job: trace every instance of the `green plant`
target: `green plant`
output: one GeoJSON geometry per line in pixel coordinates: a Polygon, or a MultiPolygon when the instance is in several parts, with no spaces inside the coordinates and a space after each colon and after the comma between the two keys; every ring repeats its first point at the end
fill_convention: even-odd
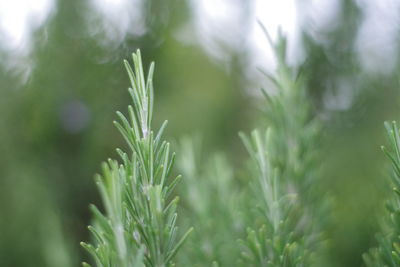
{"type": "MultiPolygon", "coordinates": [[[[178,241],[176,224],[177,218],[176,210],[178,201],[178,197],[169,200],[175,186],[180,179],[180,175],[170,181],[172,167],[174,163],[175,154],[170,152],[170,146],[168,142],[162,140],[162,134],[168,122],[163,123],[155,137],[151,127],[153,108],[153,79],[154,62],[150,66],[146,80],[142,65],[140,51],[133,55],[134,71],[126,60],[125,65],[128,72],[132,88],[128,89],[134,105],[128,107],[129,115],[129,120],[122,113],[116,112],[121,122],[114,122],[130,148],[130,152],[126,153],[119,149],[117,151],[122,160],[122,164],[110,159],[102,165],[103,175],[97,175],[96,180],[105,209],[105,213],[100,212],[95,206],[91,206],[94,216],[93,226],[88,226],[95,240],[92,244],[82,243],[82,246],[88,250],[94,258],[97,266],[138,267],[143,266],[162,267],[173,266],[173,258],[191,230],[187,231],[178,241]]],[[[84,267],[90,264],[84,263],[84,267]]]]}
{"type": "Polygon", "coordinates": [[[178,256],[180,266],[236,266],[239,252],[236,240],[240,234],[242,227],[242,219],[238,213],[241,202],[237,182],[234,178],[234,169],[223,154],[219,153],[205,153],[202,148],[202,143],[199,137],[190,138],[186,137],[181,139],[179,153],[177,159],[177,166],[180,172],[184,175],[185,179],[179,186],[180,194],[182,197],[181,213],[181,224],[194,226],[194,230],[190,239],[182,249],[182,253],[178,256]]]}
{"type": "Polygon", "coordinates": [[[309,266],[314,263],[313,254],[316,250],[320,234],[315,219],[316,213],[311,200],[312,198],[313,184],[317,184],[318,161],[316,157],[318,150],[316,146],[319,138],[319,125],[316,119],[312,116],[305,86],[304,77],[297,68],[291,67],[286,63],[286,39],[280,34],[278,42],[273,43],[265,31],[271,45],[274,49],[277,61],[277,70],[275,75],[266,74],[276,87],[276,91],[262,90],[267,100],[265,113],[267,121],[268,131],[254,130],[249,138],[243,132],[240,135],[252,159],[251,166],[252,176],[256,179],[253,191],[257,197],[257,204],[258,212],[255,216],[255,225],[248,230],[247,240],[241,242],[244,248],[243,255],[244,262],[251,266],[309,266]]]}
{"type": "Polygon", "coordinates": [[[400,133],[396,122],[389,123],[386,121],[385,126],[389,141],[389,150],[382,145],[382,149],[391,163],[392,169],[392,184],[393,192],[391,198],[386,205],[387,211],[387,216],[384,217],[383,228],[382,233],[379,234],[377,238],[379,243],[378,247],[372,249],[367,253],[363,255],[364,261],[368,267],[383,266],[400,266],[400,133]]]}

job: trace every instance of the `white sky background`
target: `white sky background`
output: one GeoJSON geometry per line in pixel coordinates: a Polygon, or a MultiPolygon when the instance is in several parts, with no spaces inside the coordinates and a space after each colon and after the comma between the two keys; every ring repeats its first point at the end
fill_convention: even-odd
{"type": "Polygon", "coordinates": [[[0,64],[19,73],[21,81],[24,82],[28,79],[32,66],[29,59],[29,55],[31,44],[31,33],[43,24],[52,12],[54,8],[54,0],[0,0],[0,50],[5,50],[6,57],[0,57],[0,64]]]}
{"type": "Polygon", "coordinates": [[[103,42],[102,45],[111,45],[114,43],[118,44],[123,42],[125,38],[128,34],[135,36],[139,36],[146,33],[144,17],[141,11],[143,8],[143,0],[90,0],[90,3],[93,8],[94,12],[85,16],[88,20],[89,30],[90,34],[95,34],[104,31],[108,38],[103,40],[98,40],[103,42]],[[99,14],[103,17],[102,23],[100,24],[90,21],[97,18],[99,14]]]}
{"type": "Polygon", "coordinates": [[[25,53],[29,45],[31,32],[43,24],[53,9],[54,0],[0,0],[0,45],[9,50],[17,50],[21,53],[25,53]]]}
{"type": "MultiPolygon", "coordinates": [[[[244,19],[244,13],[241,7],[242,0],[190,0],[193,21],[184,29],[177,34],[177,38],[193,43],[200,43],[206,52],[215,59],[222,62],[227,60],[226,46],[230,49],[245,49],[249,56],[249,76],[253,75],[256,66],[270,71],[274,65],[274,60],[266,38],[256,23],[257,18],[264,24],[272,37],[276,37],[277,28],[280,27],[287,36],[289,41],[288,53],[290,62],[294,64],[301,62],[304,58],[299,37],[299,26],[305,21],[312,21],[311,34],[320,42],[318,31],[328,31],[336,26],[340,0],[313,0],[307,1],[285,0],[257,0],[249,1],[250,18],[244,19]],[[299,6],[302,11],[300,15],[299,6]],[[220,46],[221,42],[225,47],[220,46]]],[[[364,14],[364,19],[357,37],[355,48],[365,69],[374,72],[391,71],[396,63],[393,55],[397,50],[394,40],[398,27],[400,1],[392,0],[357,0],[364,14]]],[[[55,0],[0,0],[0,48],[13,58],[21,59],[29,56],[31,41],[31,33],[46,22],[55,9],[55,0]]],[[[93,34],[102,27],[111,40],[122,41],[127,34],[139,35],[144,34],[146,30],[141,16],[142,0],[91,0],[94,10],[104,18],[104,24],[93,24],[91,30],[93,34]]],[[[90,24],[91,17],[89,13],[88,19],[90,24]]]]}
{"type": "Polygon", "coordinates": [[[366,70],[372,72],[390,73],[396,65],[396,56],[398,49],[399,28],[400,22],[400,1],[396,0],[382,0],[378,1],[374,0],[359,0],[359,4],[364,13],[364,20],[361,26],[357,37],[356,46],[360,60],[366,70]]]}

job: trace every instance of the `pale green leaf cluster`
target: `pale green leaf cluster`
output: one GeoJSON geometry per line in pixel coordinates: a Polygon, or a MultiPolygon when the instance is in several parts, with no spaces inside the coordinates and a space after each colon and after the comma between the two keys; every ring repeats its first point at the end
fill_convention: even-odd
{"type": "Polygon", "coordinates": [[[132,87],[129,91],[134,105],[128,107],[129,115],[127,119],[122,113],[117,112],[120,121],[115,123],[129,146],[130,151],[126,153],[119,149],[117,151],[123,163],[111,159],[102,165],[103,173],[95,178],[105,207],[105,213],[100,212],[94,205],[92,209],[95,216],[93,226],[88,226],[95,240],[92,244],[81,243],[94,257],[96,266],[135,267],[165,267],[174,265],[173,258],[191,230],[187,231],[180,239],[178,236],[176,207],[177,208],[178,196],[171,200],[171,193],[181,176],[171,179],[171,172],[174,162],[175,154],[171,153],[169,143],[162,140],[162,135],[166,122],[161,127],[158,133],[154,136],[151,126],[153,107],[153,85],[152,78],[155,64],[151,64],[146,80],[143,70],[140,51],[133,55],[134,71],[126,60],[125,65],[128,72],[132,87]]]}
{"type": "MultiPolygon", "coordinates": [[[[276,72],[272,75],[264,73],[275,86],[274,90],[262,90],[266,99],[264,111],[267,125],[272,131],[271,138],[270,156],[273,163],[281,172],[282,178],[285,182],[293,185],[301,194],[302,199],[311,197],[311,194],[305,192],[309,192],[317,183],[320,159],[319,154],[320,150],[319,146],[321,135],[321,125],[318,118],[312,115],[311,104],[311,99],[308,93],[306,82],[306,74],[301,67],[294,67],[288,65],[286,52],[287,50],[287,41],[285,36],[279,32],[278,41],[274,42],[270,40],[270,44],[274,51],[277,64],[276,72]]],[[[269,33],[263,28],[267,37],[269,33]]]]}
{"type": "Polygon", "coordinates": [[[262,216],[260,220],[261,226],[255,230],[248,228],[246,241],[241,241],[244,250],[242,254],[245,262],[250,266],[309,266],[310,262],[310,254],[312,246],[312,234],[309,230],[307,224],[309,223],[304,216],[297,194],[291,191],[286,187],[279,170],[274,165],[270,160],[271,132],[267,131],[264,135],[259,130],[254,130],[250,138],[243,135],[241,136],[252,158],[254,172],[253,176],[257,179],[254,191],[259,198],[259,212],[262,216]]]}
{"type": "Polygon", "coordinates": [[[194,230],[190,238],[182,249],[178,257],[181,266],[237,266],[238,257],[240,249],[236,241],[241,233],[243,221],[239,213],[240,207],[242,200],[239,193],[237,180],[235,179],[233,169],[224,155],[220,153],[204,153],[201,140],[198,136],[181,138],[180,149],[177,158],[177,167],[184,178],[179,187],[179,194],[182,198],[183,205],[181,205],[181,224],[193,226],[194,230]]]}
{"type": "Polygon", "coordinates": [[[265,112],[268,130],[254,130],[249,137],[242,133],[240,135],[251,157],[252,164],[250,169],[254,180],[254,191],[257,201],[258,213],[255,217],[255,225],[248,229],[247,239],[241,242],[244,248],[243,257],[248,266],[311,266],[313,262],[313,255],[317,249],[320,233],[315,221],[314,207],[311,203],[312,184],[316,184],[317,177],[316,173],[318,162],[316,156],[319,134],[319,126],[311,114],[305,88],[304,78],[297,69],[289,66],[286,61],[286,40],[281,34],[277,43],[270,42],[275,52],[278,65],[275,75],[267,75],[275,86],[276,91],[263,91],[267,100],[265,112]]]}

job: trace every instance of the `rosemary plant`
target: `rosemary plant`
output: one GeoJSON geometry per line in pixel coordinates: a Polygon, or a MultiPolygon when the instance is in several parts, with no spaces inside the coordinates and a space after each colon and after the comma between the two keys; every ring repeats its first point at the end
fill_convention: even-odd
{"type": "Polygon", "coordinates": [[[300,224],[301,218],[301,209],[298,198],[295,193],[288,192],[279,170],[274,165],[270,158],[271,134],[270,130],[263,134],[258,130],[254,130],[250,138],[243,135],[241,135],[244,142],[252,158],[254,175],[257,179],[254,191],[260,198],[258,204],[259,212],[264,216],[256,218],[257,223],[261,225],[258,230],[248,229],[247,242],[241,242],[245,249],[242,254],[245,262],[251,266],[309,266],[309,254],[308,247],[310,239],[304,225],[300,224]]]}
{"type": "Polygon", "coordinates": [[[364,254],[363,257],[364,261],[368,267],[386,266],[389,267],[400,266],[400,133],[396,122],[388,123],[386,121],[385,125],[390,142],[389,144],[390,148],[388,149],[382,146],[383,151],[391,162],[392,170],[392,175],[393,193],[390,200],[386,205],[387,211],[389,216],[385,216],[385,221],[383,223],[383,232],[377,236],[379,246],[370,250],[369,253],[364,254]]]}
{"type": "Polygon", "coordinates": [[[252,159],[253,176],[257,181],[254,185],[254,191],[257,198],[258,216],[254,219],[256,230],[248,229],[247,241],[241,241],[244,247],[243,258],[247,266],[310,266],[313,262],[313,256],[319,236],[319,231],[315,229],[312,209],[308,207],[311,202],[306,191],[311,190],[310,185],[315,183],[317,166],[317,162],[314,150],[318,140],[319,130],[318,124],[311,114],[303,75],[295,68],[289,66],[286,62],[286,40],[281,33],[278,40],[274,45],[265,30],[265,32],[275,52],[277,63],[277,70],[275,75],[266,74],[277,88],[276,92],[262,90],[267,100],[265,115],[266,113],[268,128],[265,132],[261,130],[254,130],[249,138],[242,133],[240,135],[252,159]]]}
{"type": "Polygon", "coordinates": [[[239,235],[241,220],[237,213],[240,202],[238,195],[238,189],[234,179],[233,168],[222,154],[217,153],[205,156],[201,148],[201,142],[200,138],[194,138],[184,137],[180,143],[179,155],[177,158],[177,167],[185,178],[180,186],[182,199],[181,212],[182,216],[181,223],[187,225],[193,225],[195,230],[178,257],[180,263],[184,266],[236,266],[237,262],[237,256],[240,252],[236,240],[239,235]]]}
{"type": "MultiPolygon", "coordinates": [[[[176,222],[177,218],[176,210],[178,201],[178,197],[169,200],[173,190],[180,178],[179,175],[171,181],[171,172],[174,161],[175,154],[170,152],[170,146],[168,142],[162,140],[162,134],[168,122],[165,121],[155,136],[151,127],[153,108],[153,79],[154,62],[150,66],[146,80],[142,65],[140,50],[133,55],[134,71],[126,60],[125,66],[129,75],[132,88],[128,89],[134,105],[128,107],[129,116],[127,119],[122,113],[116,112],[121,122],[114,122],[129,146],[130,150],[127,154],[118,148],[117,151],[122,160],[122,164],[110,159],[102,165],[103,175],[97,175],[96,180],[105,209],[105,213],[100,212],[95,206],[91,206],[94,216],[93,226],[88,226],[94,237],[93,244],[82,243],[82,246],[88,250],[94,258],[96,266],[135,267],[147,266],[156,267],[162,267],[173,266],[173,258],[191,230],[187,231],[182,238],[178,239],[176,222]]],[[[83,266],[90,266],[86,262],[83,266]]]]}

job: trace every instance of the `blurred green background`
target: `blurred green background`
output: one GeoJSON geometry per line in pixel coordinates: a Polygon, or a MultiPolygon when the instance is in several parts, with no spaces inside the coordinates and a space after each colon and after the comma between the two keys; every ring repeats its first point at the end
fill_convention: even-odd
{"type": "Polygon", "coordinates": [[[273,71],[274,62],[266,40],[257,25],[257,19],[264,23],[273,37],[279,24],[289,37],[291,65],[302,64],[307,77],[310,98],[315,114],[323,121],[324,188],[334,196],[334,205],[327,231],[329,246],[327,257],[332,266],[362,266],[361,254],[373,246],[387,191],[387,176],[384,158],[378,147],[385,143],[383,121],[399,119],[399,33],[400,1],[343,1],[202,0],[24,0],[13,1],[0,0],[0,266],[75,266],[88,257],[79,246],[79,241],[90,239],[85,226],[90,222],[89,203],[100,203],[92,175],[99,170],[100,162],[108,157],[117,157],[114,148],[124,146],[122,139],[112,125],[116,110],[124,111],[130,100],[127,93],[128,79],[121,61],[140,47],[145,63],[156,61],[155,83],[156,97],[154,125],[167,118],[170,122],[166,132],[169,140],[178,140],[185,135],[197,133],[203,136],[202,151],[224,151],[238,171],[247,157],[237,134],[239,130],[248,131],[256,126],[261,116],[259,88],[271,86],[256,68],[273,71]],[[13,35],[13,31],[25,29],[21,35],[13,35]]]}

